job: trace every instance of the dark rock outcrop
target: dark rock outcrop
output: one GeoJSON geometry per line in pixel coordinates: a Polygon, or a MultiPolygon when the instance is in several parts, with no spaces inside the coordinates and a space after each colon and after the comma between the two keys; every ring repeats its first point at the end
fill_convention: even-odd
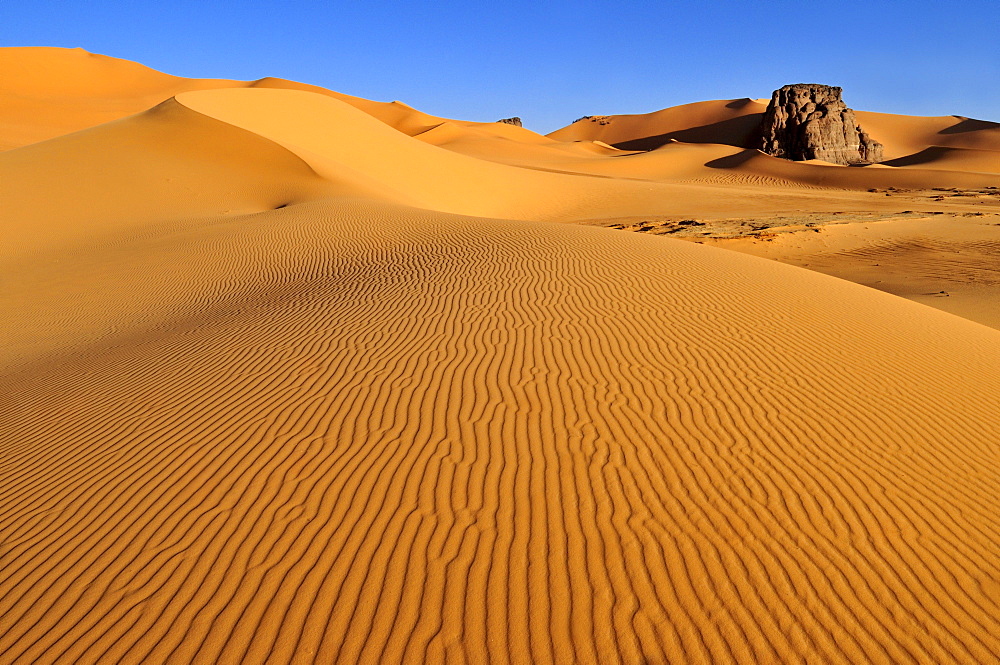
{"type": "Polygon", "coordinates": [[[865,133],[858,125],[854,112],[846,106],[841,97],[842,88],[816,84],[794,84],[784,86],[774,92],[762,120],[762,151],[770,155],[796,161],[816,159],[843,165],[874,163],[883,160],[883,146],[865,133]]]}
{"type": "Polygon", "coordinates": [[[498,120],[497,122],[500,123],[512,125],[519,127],[522,127],[522,122],[520,117],[512,117],[498,120]]]}

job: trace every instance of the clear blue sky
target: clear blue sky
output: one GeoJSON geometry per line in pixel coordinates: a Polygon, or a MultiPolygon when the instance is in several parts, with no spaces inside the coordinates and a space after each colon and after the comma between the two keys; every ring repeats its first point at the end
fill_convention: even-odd
{"type": "Polygon", "coordinates": [[[588,0],[541,2],[342,2],[169,1],[161,2],[0,0],[0,46],[79,46],[91,51],[139,62],[181,76],[250,79],[273,76],[297,80],[372,99],[399,100],[433,114],[483,122],[517,114],[534,130],[548,133],[582,115],[643,112],[704,99],[763,97],[785,83],[812,82],[843,86],[848,105],[858,109],[921,115],[959,114],[1000,122],[1000,2],[996,0],[825,2],[682,1],[614,2],[588,0]]]}

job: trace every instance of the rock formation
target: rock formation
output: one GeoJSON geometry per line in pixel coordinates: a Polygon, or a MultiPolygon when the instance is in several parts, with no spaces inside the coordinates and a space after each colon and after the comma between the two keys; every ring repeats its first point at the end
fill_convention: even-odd
{"type": "Polygon", "coordinates": [[[846,106],[841,97],[842,88],[816,84],[795,84],[784,86],[774,92],[762,120],[762,150],[770,155],[796,161],[818,159],[842,165],[874,163],[882,160],[883,146],[865,133],[858,125],[854,112],[846,106]]]}
{"type": "Polygon", "coordinates": [[[498,120],[497,122],[500,123],[513,125],[518,127],[522,127],[522,122],[520,117],[512,117],[498,120]]]}

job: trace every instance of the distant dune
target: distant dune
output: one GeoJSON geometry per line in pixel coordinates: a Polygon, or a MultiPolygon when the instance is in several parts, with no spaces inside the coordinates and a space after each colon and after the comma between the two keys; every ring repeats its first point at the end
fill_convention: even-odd
{"type": "Polygon", "coordinates": [[[917,118],[858,113],[868,132],[886,144],[887,164],[859,168],[785,161],[762,154],[746,141],[763,104],[750,100],[703,102],[649,114],[580,121],[546,137],[512,125],[439,119],[397,102],[374,102],[278,79],[245,82],[178,79],[126,61],[65,49],[0,49],[0,219],[0,340],[0,663],[987,663],[1000,661],[1000,341],[987,311],[1000,292],[989,271],[1000,240],[996,124],[959,118],[917,118]],[[896,288],[908,278],[970,284],[958,316],[925,305],[932,298],[896,288]],[[792,220],[787,235],[721,239],[721,224],[757,231],[759,220],[809,217],[839,226],[792,220]],[[884,294],[858,262],[890,264],[894,281],[884,294]],[[685,232],[654,236],[655,221],[685,232]]]}
{"type": "Polygon", "coordinates": [[[757,129],[767,104],[749,99],[700,102],[674,107],[647,114],[602,116],[586,117],[550,134],[551,138],[562,140],[600,140],[624,149],[649,150],[660,146],[672,139],[690,143],[714,143],[744,147],[757,147],[757,129]]]}
{"type": "MultiPolygon", "coordinates": [[[[598,116],[586,117],[550,134],[551,138],[565,141],[600,140],[626,150],[653,150],[671,140],[693,143],[721,144],[753,149],[759,148],[759,135],[756,131],[766,106],[766,100],[739,99],[702,102],[669,108],[649,114],[598,116]]],[[[923,152],[932,147],[961,148],[1000,152],[1000,124],[954,116],[933,118],[893,115],[858,111],[860,125],[886,147],[886,160],[896,160],[923,152]]],[[[962,164],[960,160],[949,160],[938,170],[979,171],[977,167],[962,164]]],[[[921,167],[929,169],[939,166],[935,158],[920,161],[921,167]]],[[[988,173],[999,174],[1000,168],[995,163],[990,163],[988,173]]],[[[933,176],[926,176],[928,183],[934,183],[933,176]]]]}

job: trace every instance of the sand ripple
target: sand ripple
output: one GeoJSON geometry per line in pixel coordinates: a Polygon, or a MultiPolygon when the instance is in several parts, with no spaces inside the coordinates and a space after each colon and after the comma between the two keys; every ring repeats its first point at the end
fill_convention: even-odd
{"type": "MultiPolygon", "coordinates": [[[[828,277],[710,248],[601,229],[470,219],[341,202],[306,204],[173,232],[168,241],[188,277],[137,262],[154,237],[111,248],[100,266],[82,267],[80,278],[119,284],[107,311],[128,311],[130,296],[175,303],[158,325],[119,326],[12,368],[0,381],[0,661],[7,663],[307,662],[642,663],[989,663],[1000,659],[1000,364],[996,331],[828,277]]],[[[75,302],[62,300],[62,317],[73,320],[75,302]]]]}

